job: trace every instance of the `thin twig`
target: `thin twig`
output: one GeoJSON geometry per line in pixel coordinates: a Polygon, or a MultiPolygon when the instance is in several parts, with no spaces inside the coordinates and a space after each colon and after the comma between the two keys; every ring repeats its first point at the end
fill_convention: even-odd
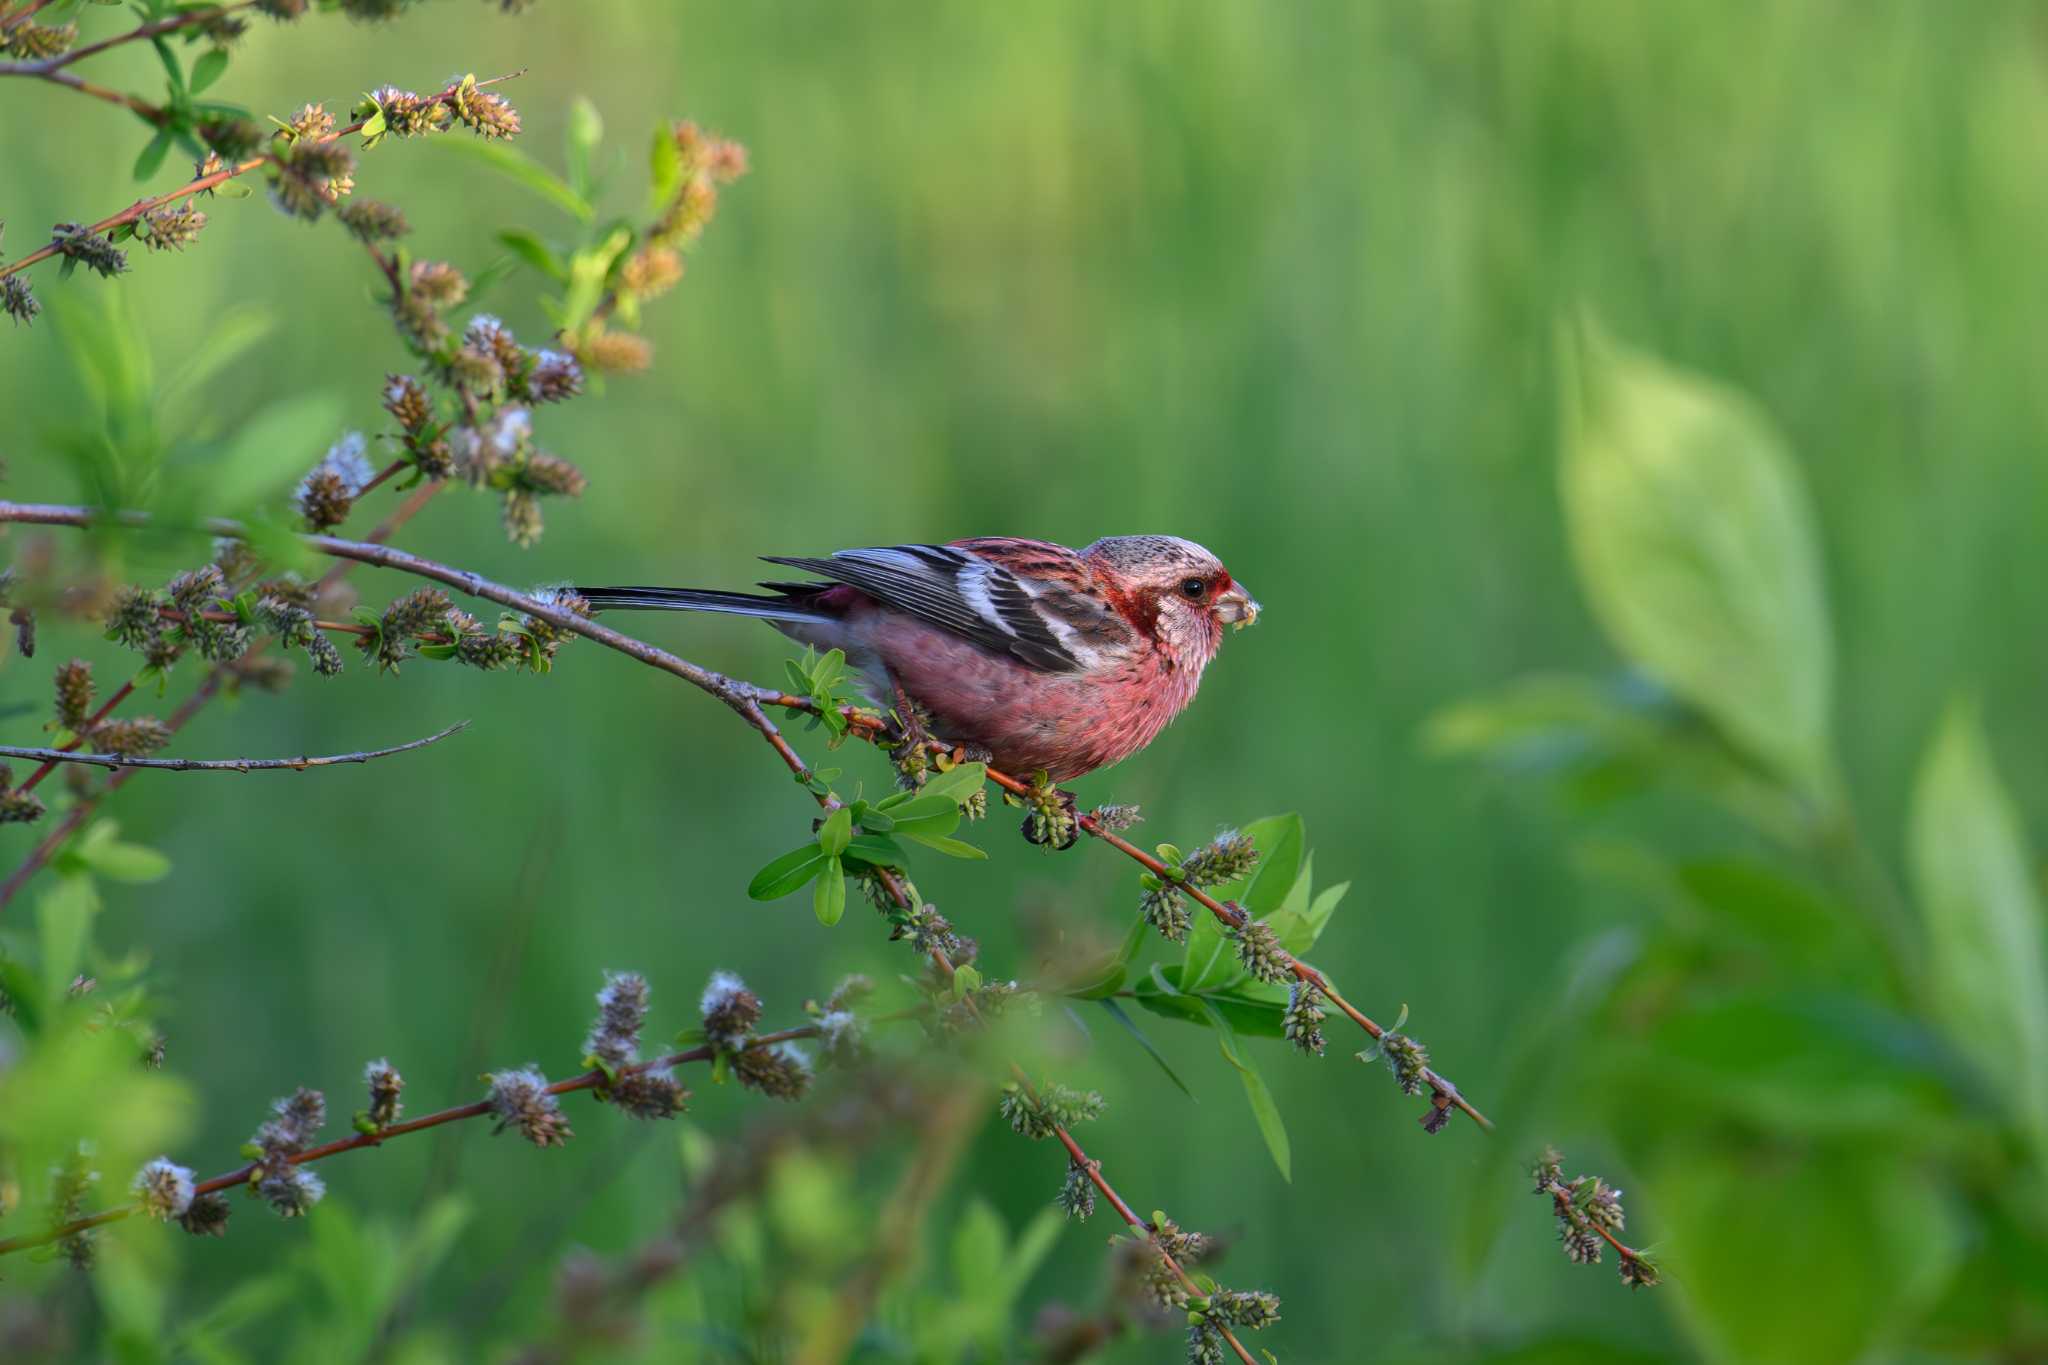
{"type": "MultiPolygon", "coordinates": [[[[1149,1221],[1142,1219],[1108,1182],[1102,1173],[1100,1163],[1091,1159],[1066,1128],[1055,1125],[1054,1132],[1076,1167],[1082,1171],[1127,1225],[1149,1242],[1162,1261],[1191,1296],[1201,1297],[1204,1293],[1156,1236],[1156,1229],[1149,1221]]],[[[1258,1365],[1225,1324],[1217,1320],[1214,1324],[1245,1365],[1258,1365]]],[[[1014,1077],[1035,1100],[1036,1092],[1027,1074],[1013,1063],[1011,1069],[1014,1077]]]]}
{"type": "Polygon", "coordinates": [[[465,720],[434,734],[389,748],[332,755],[289,758],[204,760],[177,758],[130,757],[116,754],[85,754],[50,748],[31,748],[0,745],[0,757],[51,762],[69,762],[115,769],[147,769],[169,771],[217,771],[242,773],[279,770],[302,771],[310,768],[364,763],[391,755],[424,748],[467,728],[470,722],[465,720]]]}
{"type": "Polygon", "coordinates": [[[239,0],[239,2],[206,9],[190,10],[144,24],[93,43],[37,61],[0,63],[0,77],[16,75],[46,76],[80,60],[127,43],[159,36],[204,23],[253,5],[256,0],[239,0]]]}
{"type": "MultiPolygon", "coordinates": [[[[98,793],[80,799],[0,887],[0,909],[4,909],[36,873],[49,862],[92,813],[99,802],[133,777],[133,769],[115,773],[98,793]]],[[[421,486],[367,536],[370,543],[381,543],[408,522],[446,485],[440,480],[421,486]]],[[[165,724],[168,731],[175,734],[218,693],[228,674],[228,665],[217,665],[165,724]]],[[[355,565],[345,560],[335,566],[315,584],[316,596],[334,587],[355,565]]],[[[135,689],[132,679],[116,692],[94,717],[96,722],[135,689]]],[[[26,785],[30,785],[55,765],[44,765],[26,785]]],[[[249,653],[258,653],[269,641],[258,641],[249,653]]]]}
{"type": "MultiPolygon", "coordinates": [[[[158,208],[215,187],[274,160],[269,154],[260,154],[245,161],[231,164],[216,172],[199,177],[178,189],[138,201],[130,207],[89,226],[89,232],[98,234],[139,219],[158,208]]],[[[54,241],[10,264],[0,267],[0,278],[14,274],[58,254],[59,246],[54,241]]],[[[333,141],[360,131],[369,121],[363,118],[313,140],[319,142],[333,141]]],[[[446,103],[462,86],[458,81],[437,93],[430,103],[446,103]]],[[[478,87],[493,85],[522,76],[523,70],[475,82],[478,87]]]]}
{"type": "MultiPolygon", "coordinates": [[[[302,1165],[366,1147],[380,1146],[386,1140],[494,1113],[489,1100],[452,1107],[414,1119],[400,1121],[371,1133],[361,1133],[309,1148],[287,1158],[294,1165],[302,1165]]],[[[0,1255],[48,1244],[87,1230],[130,1217],[140,1209],[139,1204],[128,1204],[32,1233],[0,1240],[0,1255]]],[[[689,1063],[711,1061],[719,1054],[716,1047],[707,1044],[620,1068],[624,1074],[668,1069],[689,1063]]],[[[245,1184],[258,1165],[250,1163],[193,1185],[195,1195],[211,1194],[245,1184]]],[[[812,1024],[756,1036],[745,1045],[750,1050],[817,1035],[821,1026],[812,1024]]],[[[558,1095],[591,1089],[608,1082],[605,1072],[598,1070],[549,1084],[547,1094],[558,1095]]]]}
{"type": "Polygon", "coordinates": [[[128,109],[153,126],[161,127],[167,116],[167,110],[137,96],[87,81],[67,71],[55,70],[37,73],[8,72],[4,64],[0,64],[0,74],[36,74],[46,81],[128,109]]]}

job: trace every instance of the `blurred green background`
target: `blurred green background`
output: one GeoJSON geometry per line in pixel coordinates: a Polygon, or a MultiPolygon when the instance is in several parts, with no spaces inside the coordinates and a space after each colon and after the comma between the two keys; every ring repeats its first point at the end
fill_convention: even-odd
{"type": "MultiPolygon", "coordinates": [[[[257,24],[216,95],[265,112],[514,67],[526,149],[553,161],[575,95],[602,112],[630,212],[654,121],[687,115],[746,143],[753,157],[674,295],[648,312],[656,369],[542,416],[541,439],[591,475],[531,552],[507,545],[486,499],[446,494],[400,540],[503,580],[745,585],[758,555],[1003,532],[1081,543],[1103,534],[1167,530],[1212,546],[1268,609],[1256,630],[1230,638],[1195,707],[1142,757],[1077,784],[1082,800],[1142,803],[1141,839],[1194,843],[1226,824],[1285,809],[1304,814],[1321,878],[1356,884],[1317,956],[1377,1018],[1398,1013],[1504,1131],[1423,1137],[1383,1074],[1254,1042],[1294,1137],[1294,1183],[1281,1182],[1208,1034],[1144,1020],[1203,1100],[1191,1105],[1112,1027],[1064,1074],[1110,1094],[1090,1147],[1132,1201],[1235,1238],[1225,1276],[1282,1293],[1285,1321],[1261,1341],[1291,1361],[1448,1358],[1533,1344],[1545,1360],[1742,1358],[1688,1284],[1638,1294],[1564,1261],[1518,1167],[1547,1140],[1628,1189],[1633,1240],[1665,1239],[1671,1217],[1630,1157],[1630,1096],[1557,1025],[1594,939],[1661,932],[1647,899],[1574,870],[1574,848],[1622,832],[1686,851],[1748,845],[1684,801],[1588,810],[1425,753],[1420,732],[1442,706],[1532,672],[1618,669],[1575,578],[1558,499],[1557,320],[1585,304],[1634,345],[1748,392],[1780,427],[1813,491],[1836,639],[1835,725],[1852,803],[1894,876],[1914,769],[1950,693],[1974,688],[2020,810],[2048,813],[2039,686],[2048,655],[2040,319],[2048,26],[2032,3],[1756,3],[798,5],[546,0],[518,18],[447,0],[390,26],[257,24]]],[[[551,677],[362,668],[212,711],[177,739],[176,754],[327,752],[395,742],[470,717],[469,734],[383,766],[268,778],[142,777],[113,806],[126,835],[172,853],[168,880],[108,890],[102,949],[146,952],[168,1002],[169,1062],[203,1101],[179,1158],[224,1170],[270,1098],[302,1083],[352,1095],[364,1059],[389,1053],[422,1108],[471,1095],[478,1070],[529,1060],[567,1075],[603,968],[646,972],[660,1024],[685,1025],[709,970],[740,970],[783,1019],[846,970],[902,971],[864,908],[822,931],[801,901],[748,903],[747,876],[803,834],[804,805],[756,739],[702,695],[589,645],[572,645],[551,677]]],[[[281,325],[204,403],[226,425],[283,394],[330,391],[372,432],[382,375],[406,364],[338,232],[290,222],[258,200],[217,203],[202,241],[116,281],[38,279],[49,317],[0,338],[0,442],[10,498],[73,500],[78,488],[38,433],[77,416],[56,316],[87,293],[119,289],[164,370],[231,311],[258,304],[281,325]]],[[[324,1165],[333,1205],[402,1222],[447,1164],[478,1213],[425,1294],[456,1330],[494,1337],[540,1315],[559,1239],[616,1252],[663,1225],[678,1181],[673,1140],[578,1106],[579,1142],[543,1155],[473,1127],[324,1165]]],[[[133,121],[66,92],[17,80],[0,89],[0,204],[14,257],[51,221],[101,216],[132,200],[133,121]]],[[[924,866],[918,882],[1000,964],[1028,967],[1030,921],[1048,906],[1115,934],[1136,908],[1134,870],[1098,847],[1052,857],[1015,839],[1004,812],[978,833],[993,862],[924,866]]],[[[415,253],[481,266],[504,225],[563,231],[547,205],[432,144],[391,142],[363,158],[359,192],[406,207],[415,253]]],[[[1865,1231],[1796,1211],[1758,1236],[1819,1281],[1749,1310],[1795,1360],[1893,1352],[1888,1331],[1802,1338],[1804,1315],[1870,1316],[1825,1268],[1865,1231]]],[[[310,1235],[249,1209],[225,1243],[178,1244],[175,1299],[200,1309],[310,1235]]],[[[947,1206],[978,1190],[1019,1226],[1057,1187],[1058,1154],[989,1128],[947,1206]]],[[[781,642],[747,622],[660,616],[621,623],[698,661],[764,681],[780,676],[781,642]]],[[[1090,1298],[1101,1272],[1102,1222],[1067,1230],[1025,1299],[1090,1298]]],[[[1919,1303],[1949,1284],[1975,1225],[1946,1216],[1905,1238],[1954,1246],[1919,1303]]],[[[547,334],[527,279],[484,300],[527,340],[547,334]]],[[[692,1122],[729,1133],[757,1102],[702,1084],[692,1122]]],[[[0,671],[0,700],[44,704],[43,658],[0,671]]],[[[49,625],[43,650],[122,663],[86,629],[49,625]]],[[[147,51],[97,61],[96,78],[154,90],[147,51]]],[[[411,584],[363,571],[353,581],[379,604],[411,584]]],[[[1175,1343],[1149,1338],[1109,1358],[1176,1359],[1175,1343]]],[[[13,864],[35,832],[6,829],[0,864],[13,864]]],[[[847,751],[848,771],[886,778],[875,754],[847,751]]],[[[1707,1121],[1690,1138],[1752,1150],[1707,1121]]]]}

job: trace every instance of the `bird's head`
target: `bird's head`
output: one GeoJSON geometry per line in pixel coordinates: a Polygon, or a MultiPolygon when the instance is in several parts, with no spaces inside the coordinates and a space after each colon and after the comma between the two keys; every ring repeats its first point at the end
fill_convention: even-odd
{"type": "Polygon", "coordinates": [[[1242,627],[1255,622],[1261,607],[1206,548],[1182,538],[1157,535],[1106,537],[1082,551],[1124,617],[1165,645],[1175,657],[1198,668],[1215,655],[1225,625],[1242,627]]]}

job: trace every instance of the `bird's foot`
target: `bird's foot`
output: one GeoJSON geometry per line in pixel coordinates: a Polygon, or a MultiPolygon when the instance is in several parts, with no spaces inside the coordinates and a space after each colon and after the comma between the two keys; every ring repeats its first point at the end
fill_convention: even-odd
{"type": "Polygon", "coordinates": [[[1056,850],[1067,850],[1076,842],[1079,830],[1076,801],[1073,795],[1053,785],[1046,773],[1040,772],[1022,799],[1027,809],[1021,831],[1026,841],[1056,850]]]}

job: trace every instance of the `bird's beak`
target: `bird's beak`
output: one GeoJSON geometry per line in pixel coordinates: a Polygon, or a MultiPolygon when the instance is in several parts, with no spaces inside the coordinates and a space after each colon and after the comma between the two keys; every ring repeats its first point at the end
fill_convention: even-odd
{"type": "Polygon", "coordinates": [[[1240,585],[1235,585],[1217,597],[1213,608],[1216,619],[1220,622],[1240,628],[1255,623],[1260,611],[1260,605],[1240,585]]]}

